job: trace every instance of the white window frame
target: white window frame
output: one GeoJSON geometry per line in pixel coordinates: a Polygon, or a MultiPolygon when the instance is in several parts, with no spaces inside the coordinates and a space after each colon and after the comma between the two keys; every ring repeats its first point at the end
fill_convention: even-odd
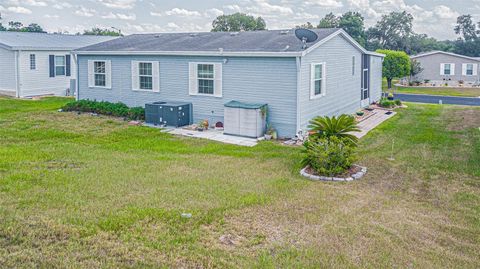
{"type": "Polygon", "coordinates": [[[466,63],[465,66],[465,76],[474,76],[477,74],[474,74],[475,68],[475,64],[473,63],[466,63]],[[472,74],[468,74],[468,66],[471,65],[472,69],[471,68],[472,74]]]}
{"type": "Polygon", "coordinates": [[[455,74],[455,63],[441,63],[440,65],[441,69],[440,71],[440,75],[447,76],[454,76],[455,74]],[[446,65],[449,65],[450,67],[450,74],[445,74],[445,72],[446,68],[445,70],[446,65]]]}
{"type": "Polygon", "coordinates": [[[60,76],[66,76],[66,56],[64,55],[55,55],[54,58],[55,75],[55,77],[60,76]],[[62,57],[64,60],[64,65],[57,65],[57,57],[62,57]],[[62,73],[64,74],[57,74],[57,67],[63,67],[64,72],[62,73]]]}
{"type": "Polygon", "coordinates": [[[94,68],[93,73],[94,87],[101,88],[107,88],[107,63],[106,61],[98,60],[94,60],[93,62],[94,68]],[[98,85],[97,86],[95,76],[98,75],[102,75],[105,77],[104,82],[105,80],[105,85],[98,85]],[[103,63],[104,65],[104,73],[99,73],[95,71],[95,64],[98,63],[103,63]]]}
{"type": "Polygon", "coordinates": [[[139,61],[138,64],[138,90],[140,91],[153,92],[154,90],[154,63],[150,61],[139,61]],[[150,77],[152,82],[151,83],[151,89],[145,89],[141,88],[141,77],[150,77]],[[151,75],[144,75],[140,74],[140,65],[143,64],[150,64],[151,66],[151,75]]]}
{"type": "Polygon", "coordinates": [[[218,62],[189,62],[189,81],[190,79],[189,86],[189,95],[198,96],[205,96],[219,98],[223,98],[223,76],[222,72],[223,68],[223,64],[218,62]],[[198,78],[198,65],[213,65],[213,78],[198,78]],[[199,80],[213,80],[213,94],[201,93],[199,91],[200,87],[199,80]],[[194,72],[193,74],[190,72],[194,72]]]}
{"type": "Polygon", "coordinates": [[[197,85],[196,94],[199,95],[210,96],[214,96],[215,94],[215,82],[216,78],[215,67],[215,63],[196,63],[196,75],[197,85]],[[211,78],[201,78],[198,76],[199,68],[200,65],[208,65],[212,66],[213,70],[213,77],[211,78]],[[205,80],[212,81],[213,85],[213,92],[211,93],[200,93],[200,80],[205,80]]]}
{"type": "Polygon", "coordinates": [[[326,95],[327,90],[326,87],[326,63],[324,62],[321,62],[317,63],[312,63],[311,65],[310,90],[310,98],[311,100],[320,98],[326,95]],[[322,76],[320,79],[316,79],[315,76],[315,70],[318,65],[322,65],[322,76]],[[321,93],[319,94],[315,94],[315,85],[317,80],[321,80],[321,93]]]}
{"type": "Polygon", "coordinates": [[[30,54],[29,56],[30,66],[30,70],[36,70],[36,54],[30,54]]]}

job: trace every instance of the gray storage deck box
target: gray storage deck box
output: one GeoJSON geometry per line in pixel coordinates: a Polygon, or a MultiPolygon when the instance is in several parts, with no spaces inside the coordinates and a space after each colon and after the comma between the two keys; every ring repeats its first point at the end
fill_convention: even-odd
{"type": "Polygon", "coordinates": [[[224,134],[241,136],[257,138],[263,136],[265,132],[267,104],[260,104],[244,103],[236,101],[232,101],[225,104],[224,115],[224,134]]]}

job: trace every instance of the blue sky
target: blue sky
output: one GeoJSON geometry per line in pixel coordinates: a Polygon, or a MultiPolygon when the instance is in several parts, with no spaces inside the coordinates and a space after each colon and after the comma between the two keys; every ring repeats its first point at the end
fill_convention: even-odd
{"type": "Polygon", "coordinates": [[[367,26],[374,24],[381,15],[394,10],[398,11],[405,10],[411,13],[415,18],[415,31],[441,39],[454,39],[453,27],[457,16],[461,14],[473,14],[476,20],[480,21],[480,0],[300,0],[213,0],[205,1],[191,0],[175,1],[151,0],[0,0],[0,12],[3,18],[3,23],[13,20],[21,21],[25,24],[36,22],[40,24],[48,31],[55,32],[59,31],[72,33],[81,32],[94,26],[108,28],[113,27],[120,28],[126,34],[145,32],[175,32],[210,31],[212,20],[217,16],[223,14],[229,14],[239,11],[263,17],[266,21],[268,29],[280,29],[289,28],[307,21],[318,23],[319,19],[329,12],[337,14],[350,10],[359,11],[365,15],[367,26]]]}

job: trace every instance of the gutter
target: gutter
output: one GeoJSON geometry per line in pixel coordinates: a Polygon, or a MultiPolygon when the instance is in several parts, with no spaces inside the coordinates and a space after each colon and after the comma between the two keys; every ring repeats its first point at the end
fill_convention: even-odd
{"type": "Polygon", "coordinates": [[[76,86],[75,96],[76,101],[80,100],[79,99],[79,87],[80,89],[79,80],[79,66],[78,59],[77,55],[72,53],[73,59],[75,62],[76,69],[75,71],[75,75],[76,83],[75,81],[76,86]]]}
{"type": "Polygon", "coordinates": [[[247,56],[258,57],[297,57],[302,55],[302,52],[242,52],[208,51],[73,51],[72,54],[81,55],[165,55],[188,56],[216,56],[221,57],[234,56],[249,57],[247,56]]]}

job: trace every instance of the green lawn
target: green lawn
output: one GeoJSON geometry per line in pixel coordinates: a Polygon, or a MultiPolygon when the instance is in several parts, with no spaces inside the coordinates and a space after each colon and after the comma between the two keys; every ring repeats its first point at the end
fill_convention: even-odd
{"type": "Polygon", "coordinates": [[[480,108],[413,104],[363,138],[360,143],[360,164],[368,166],[369,171],[363,180],[347,183],[331,183],[311,182],[299,176],[301,149],[264,142],[253,148],[242,147],[164,134],[155,129],[128,125],[118,119],[56,112],[66,99],[52,98],[35,101],[0,98],[0,268],[41,268],[196,267],[239,268],[400,267],[437,268],[441,267],[480,268],[480,257],[480,108]],[[388,161],[392,139],[395,139],[394,161],[388,161]],[[181,218],[182,212],[192,213],[192,218],[181,218]]]}
{"type": "MultiPolygon", "coordinates": [[[[480,97],[480,88],[453,87],[400,87],[394,86],[394,92],[398,93],[417,94],[439,95],[444,96],[449,96],[472,97],[480,97]]],[[[383,79],[383,90],[387,92],[387,84],[386,79],[383,79]]],[[[393,84],[394,83],[398,83],[398,80],[394,80],[393,84]]]]}

